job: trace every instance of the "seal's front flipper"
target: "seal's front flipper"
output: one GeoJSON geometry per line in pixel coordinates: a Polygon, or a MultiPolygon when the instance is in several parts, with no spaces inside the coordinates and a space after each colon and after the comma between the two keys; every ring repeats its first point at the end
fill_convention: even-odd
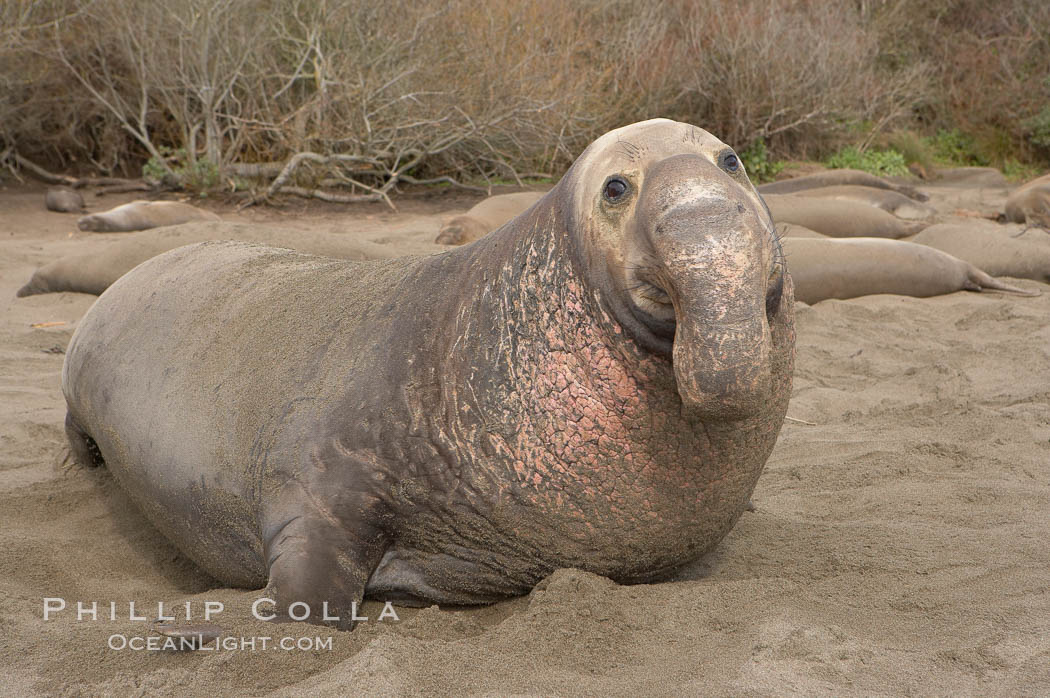
{"type": "Polygon", "coordinates": [[[96,467],[104,465],[104,459],[94,439],[88,435],[76,422],[68,411],[65,420],[65,429],[70,448],[70,452],[74,461],[82,467],[96,467]]]}
{"type": "Polygon", "coordinates": [[[347,517],[345,512],[336,513],[316,508],[318,500],[313,497],[297,498],[296,507],[287,507],[287,497],[282,497],[286,502],[278,511],[299,513],[274,517],[263,526],[264,553],[269,575],[266,596],[274,602],[272,620],[278,622],[302,621],[350,630],[369,578],[379,563],[389,543],[387,536],[375,523],[379,520],[369,515],[375,508],[364,505],[356,510],[357,516],[347,517]]]}

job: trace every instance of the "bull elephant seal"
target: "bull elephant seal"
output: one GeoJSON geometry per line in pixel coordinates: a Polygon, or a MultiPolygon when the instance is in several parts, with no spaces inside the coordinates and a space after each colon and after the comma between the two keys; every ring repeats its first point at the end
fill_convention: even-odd
{"type": "Polygon", "coordinates": [[[78,220],[79,230],[94,232],[128,232],[178,224],[198,220],[216,221],[221,220],[216,214],[180,202],[158,201],[136,201],[113,208],[105,212],[84,216],[78,220]]]}
{"type": "Polygon", "coordinates": [[[892,190],[856,185],[839,185],[810,189],[798,192],[795,196],[825,198],[858,202],[879,208],[899,218],[910,220],[927,220],[935,216],[937,211],[930,206],[916,201],[904,195],[892,190]]]}
{"type": "Polygon", "coordinates": [[[283,229],[241,223],[202,221],[132,233],[107,243],[104,248],[72,253],[46,264],[35,271],[29,281],[16,292],[18,297],[57,292],[75,292],[99,295],[121,276],[139,264],[162,253],[185,245],[208,240],[232,240],[256,242],[320,255],[353,260],[383,259],[414,254],[425,254],[442,250],[440,246],[425,242],[393,246],[360,239],[357,235],[283,229]]]}
{"type": "Polygon", "coordinates": [[[1005,226],[983,221],[974,221],[967,223],[945,223],[931,226],[912,238],[911,241],[938,249],[975,265],[990,275],[1031,279],[1050,284],[1050,243],[1042,232],[1030,233],[1024,237],[1014,236],[1021,226],[1005,226]]]}
{"type": "Polygon", "coordinates": [[[187,555],[226,585],[267,588],[279,618],[303,616],[306,603],[313,621],[348,626],[351,604],[365,595],[408,603],[479,604],[526,592],[554,568],[577,567],[627,583],[662,578],[717,544],[743,511],[785,417],[794,362],[793,295],[772,222],[733,151],[700,128],[661,119],[613,130],[590,145],[551,192],[525,214],[474,244],[431,256],[354,263],[236,242],[205,242],[156,256],[117,281],[83,318],[68,349],[62,377],[71,447],[81,463],[99,455],[145,515],[187,555]]]}
{"type": "Polygon", "coordinates": [[[877,238],[821,239],[798,237],[784,237],[782,243],[785,254],[790,259],[796,299],[810,304],[829,299],[845,299],[874,294],[894,294],[921,297],[935,296],[963,290],[980,291],[986,289],[1003,291],[1024,295],[1039,295],[997,280],[970,264],[937,249],[909,242],[877,238]]]}
{"type": "Polygon", "coordinates": [[[69,187],[61,186],[47,188],[45,195],[45,207],[51,211],[67,213],[72,212],[82,212],[85,208],[85,203],[80,193],[69,187]]]}
{"type": "Polygon", "coordinates": [[[1033,180],[1021,186],[1010,194],[1005,205],[1005,218],[1009,221],[1025,224],[1050,230],[1050,173],[1033,180]]]}
{"type": "Polygon", "coordinates": [[[928,224],[918,221],[906,221],[873,206],[861,202],[799,196],[769,195],[763,194],[764,198],[776,223],[791,223],[802,226],[831,237],[879,237],[895,239],[915,234],[928,224]]]}
{"type": "Polygon", "coordinates": [[[844,185],[857,185],[894,191],[918,201],[928,201],[928,195],[908,185],[898,184],[863,171],[850,169],[833,169],[827,171],[768,183],[758,187],[759,192],[764,195],[769,194],[781,195],[795,193],[815,188],[844,185]]]}
{"type": "Polygon", "coordinates": [[[521,192],[488,197],[471,208],[465,214],[453,217],[442,226],[435,240],[437,244],[456,245],[466,244],[478,239],[514,218],[544,196],[545,192],[521,192]]]}

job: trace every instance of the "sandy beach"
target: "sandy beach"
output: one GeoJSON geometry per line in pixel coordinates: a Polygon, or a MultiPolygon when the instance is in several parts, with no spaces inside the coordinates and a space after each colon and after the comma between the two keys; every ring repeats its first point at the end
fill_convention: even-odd
{"type": "MultiPolygon", "coordinates": [[[[0,693],[7,695],[674,695],[1048,695],[1050,687],[1050,286],[1025,279],[1011,282],[1044,292],[1036,298],[964,292],[926,299],[886,295],[798,306],[797,363],[789,418],[752,498],[755,506],[713,552],[666,583],[625,587],[583,571],[559,570],[527,596],[480,609],[395,609],[400,620],[378,619],[383,604],[369,601],[361,611],[371,619],[349,633],[303,624],[271,624],[254,619],[250,609],[261,591],[222,588],[192,565],[133,509],[106,472],[67,464],[60,379],[65,346],[95,296],[67,293],[14,297],[39,265],[71,252],[100,248],[120,235],[77,232],[75,215],[45,211],[41,185],[0,186],[0,652],[0,693]],[[143,616],[156,616],[157,604],[201,614],[206,602],[222,602],[225,610],[213,620],[238,647],[194,652],[134,649],[130,639],[150,637],[149,623],[130,619],[129,600],[143,616]],[[77,619],[76,602],[99,604],[98,620],[77,619]],[[65,599],[67,608],[44,619],[44,599],[65,599]]],[[[289,201],[286,207],[236,210],[233,204],[207,203],[222,219],[350,235],[391,246],[429,244],[445,217],[468,209],[476,197],[409,198],[394,213],[382,205],[338,206],[289,201]]],[[[1001,205],[1003,192],[985,190],[977,197],[934,191],[930,204],[983,211],[1001,205]]],[[[135,196],[87,197],[91,211],[101,211],[135,196]]],[[[1025,234],[1050,246],[1050,235],[1036,229],[1025,234]]]]}

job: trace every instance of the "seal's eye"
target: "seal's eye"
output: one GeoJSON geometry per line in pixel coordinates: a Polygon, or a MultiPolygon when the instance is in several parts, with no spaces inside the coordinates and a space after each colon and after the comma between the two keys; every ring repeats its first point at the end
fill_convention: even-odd
{"type": "Polygon", "coordinates": [[[611,176],[605,183],[603,189],[603,195],[606,200],[612,203],[616,203],[620,201],[625,197],[629,190],[629,185],[621,176],[611,176]]]}
{"type": "Polygon", "coordinates": [[[721,161],[722,160],[721,164],[722,168],[731,173],[736,173],[740,168],[740,162],[738,156],[732,152],[727,152],[722,155],[721,161]]]}

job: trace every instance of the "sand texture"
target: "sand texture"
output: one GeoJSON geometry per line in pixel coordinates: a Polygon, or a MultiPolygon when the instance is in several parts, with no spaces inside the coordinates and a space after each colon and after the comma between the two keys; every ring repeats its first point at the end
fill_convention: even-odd
{"type": "MultiPolygon", "coordinates": [[[[789,419],[753,496],[754,506],[715,551],[665,584],[627,586],[572,569],[555,572],[529,596],[476,609],[397,609],[401,622],[375,620],[382,605],[369,601],[362,612],[373,619],[349,633],[301,624],[270,624],[253,619],[249,608],[260,592],[216,587],[133,510],[105,471],[65,466],[64,403],[59,387],[64,347],[95,297],[71,292],[14,298],[38,266],[66,254],[104,247],[108,235],[75,232],[76,215],[45,211],[43,186],[0,189],[0,578],[0,695],[673,695],[1049,695],[1050,676],[1050,286],[1024,279],[1012,282],[1044,293],[1036,298],[961,292],[931,299],[877,296],[798,307],[798,361],[789,419]],[[217,621],[228,637],[331,638],[331,648],[182,652],[109,649],[109,636],[148,637],[148,623],[128,619],[129,600],[153,616],[158,602],[200,610],[206,600],[226,604],[217,621]],[[70,610],[44,622],[44,597],[99,603],[103,617],[111,600],[118,602],[118,620],[78,621],[70,610]]],[[[413,202],[396,215],[379,206],[340,207],[297,204],[285,210],[209,206],[226,220],[355,236],[376,245],[426,247],[449,214],[465,211],[475,200],[413,202]]],[[[957,210],[984,211],[1001,206],[1006,190],[965,186],[965,180],[931,189],[931,202],[948,222],[957,210]]],[[[90,210],[105,210],[130,197],[87,198],[90,210]]],[[[1050,247],[1050,235],[1032,230],[1027,235],[1050,247]]]]}

